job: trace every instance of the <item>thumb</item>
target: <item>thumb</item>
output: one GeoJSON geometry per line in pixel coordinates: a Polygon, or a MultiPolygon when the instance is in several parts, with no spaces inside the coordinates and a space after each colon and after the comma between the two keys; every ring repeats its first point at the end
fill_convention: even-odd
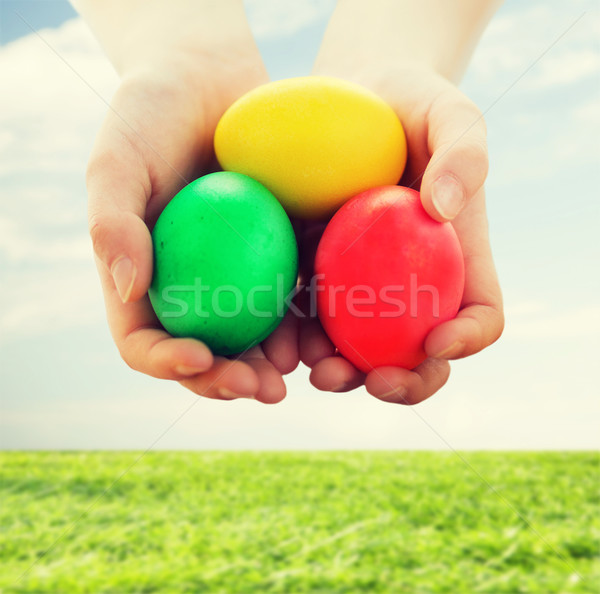
{"type": "Polygon", "coordinates": [[[152,278],[153,260],[152,239],[144,219],[150,188],[148,178],[140,164],[131,162],[133,156],[102,148],[91,156],[86,177],[89,199],[88,217],[89,221],[89,229],[95,253],[100,263],[110,272],[118,295],[124,303],[138,300],[146,294],[152,278]]]}
{"type": "Polygon", "coordinates": [[[439,221],[452,220],[483,185],[488,171],[488,162],[485,121],[479,109],[456,88],[451,88],[436,99],[429,112],[428,131],[428,146],[431,158],[424,174],[421,186],[421,197],[424,208],[433,218],[439,221]]]}

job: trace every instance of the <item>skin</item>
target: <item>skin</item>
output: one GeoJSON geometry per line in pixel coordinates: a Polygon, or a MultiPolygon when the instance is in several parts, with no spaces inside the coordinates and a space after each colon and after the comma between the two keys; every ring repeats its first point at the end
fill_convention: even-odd
{"type": "MultiPolygon", "coordinates": [[[[149,229],[172,196],[190,181],[215,169],[212,145],[214,129],[221,115],[233,101],[252,88],[267,81],[268,77],[243,13],[233,20],[230,12],[225,16],[236,25],[227,38],[204,53],[198,48],[168,47],[148,62],[134,58],[118,64],[122,81],[96,140],[88,166],[89,224],[111,332],[123,359],[133,369],[158,378],[175,380],[199,395],[228,400],[240,397],[253,397],[264,403],[279,402],[285,395],[285,385],[280,371],[265,356],[262,347],[256,347],[231,360],[213,355],[203,343],[192,339],[174,339],[162,329],[155,316],[146,293],[152,277],[152,247],[149,229]]],[[[281,356],[273,358],[283,371],[291,371],[292,364],[281,356]]],[[[287,329],[284,325],[278,333],[285,339],[287,329]]],[[[226,24],[217,22],[213,26],[223,29],[226,24]]],[[[230,9],[242,10],[236,1],[230,9]]]]}
{"type": "MultiPolygon", "coordinates": [[[[365,376],[337,354],[315,318],[297,317],[292,312],[262,345],[231,359],[213,356],[206,346],[197,340],[172,338],[160,327],[146,295],[152,276],[152,244],[149,230],[170,198],[189,181],[216,169],[211,145],[215,126],[223,112],[233,101],[268,78],[245,17],[242,2],[235,0],[202,3],[181,0],[166,11],[160,1],[96,2],[84,0],[75,4],[96,34],[122,79],[96,141],[88,164],[89,224],[112,336],[127,365],[154,377],[175,380],[198,395],[227,400],[248,396],[265,403],[277,403],[286,396],[283,375],[292,371],[301,360],[311,368],[311,383],[321,390],[341,392],[364,385],[371,394],[388,402],[417,403],[432,395],[448,380],[450,359],[468,356],[491,344],[502,333],[502,301],[489,246],[483,184],[488,166],[484,124],[476,107],[448,81],[452,63],[459,71],[466,51],[475,43],[456,44],[456,57],[444,47],[435,52],[436,32],[432,26],[423,28],[433,36],[425,60],[413,58],[404,64],[392,58],[402,49],[379,43],[381,27],[397,22],[388,15],[395,10],[435,10],[436,1],[422,3],[383,2],[379,13],[373,5],[370,14],[380,14],[383,21],[372,23],[371,32],[357,44],[357,31],[364,31],[363,2],[341,1],[332,18],[314,72],[351,79],[375,90],[396,110],[407,132],[410,165],[401,183],[421,189],[424,208],[437,220],[453,220],[465,254],[467,282],[462,308],[457,319],[441,325],[428,336],[425,347],[430,357],[414,371],[382,367],[365,376]],[[433,200],[434,181],[449,175],[454,207],[442,213],[433,200]],[[431,56],[445,56],[438,64],[431,56]],[[381,53],[370,51],[379,44],[381,53]]],[[[310,278],[316,245],[324,225],[295,222],[301,255],[302,278],[310,278]]],[[[465,3],[473,19],[452,9],[441,24],[460,39],[466,35],[461,26],[477,32],[483,27],[478,3],[465,3]]],[[[426,20],[427,14],[402,15],[405,20],[426,20]]],[[[306,295],[300,295],[297,304],[306,310],[306,295]]]]}
{"type": "MultiPolygon", "coordinates": [[[[399,0],[377,0],[370,4],[358,0],[339,0],[329,24],[314,67],[314,73],[336,76],[357,82],[375,91],[393,107],[402,122],[407,136],[409,162],[400,184],[420,190],[423,207],[435,220],[452,222],[460,240],[465,259],[465,289],[460,311],[455,319],[439,325],[426,337],[425,348],[428,358],[413,371],[390,367],[377,368],[365,376],[336,352],[316,319],[304,320],[300,330],[299,345],[302,361],[312,368],[310,378],[313,385],[321,390],[344,392],[364,384],[369,393],[384,401],[402,404],[416,404],[436,393],[448,380],[450,369],[449,360],[469,356],[489,346],[501,335],[504,324],[502,297],[491,254],[483,186],[488,169],[485,123],[480,110],[455,86],[467,66],[471,53],[499,2],[477,0],[412,2],[399,0]]],[[[306,236],[301,239],[308,275],[321,228],[306,229],[306,236]]]]}
{"type": "MultiPolygon", "coordinates": [[[[425,348],[429,358],[412,371],[390,367],[377,368],[366,376],[336,352],[317,320],[307,320],[302,324],[300,334],[300,350],[302,361],[312,369],[310,379],[314,386],[324,391],[342,392],[354,389],[364,383],[368,392],[381,400],[403,404],[416,404],[431,396],[446,383],[450,372],[449,360],[469,356],[492,344],[502,333],[504,323],[501,293],[490,249],[483,183],[487,173],[487,151],[485,141],[485,125],[480,112],[457,88],[435,72],[410,66],[383,72],[379,78],[371,73],[367,82],[356,77],[356,81],[369,86],[390,103],[402,121],[407,137],[409,166],[400,183],[421,190],[422,201],[428,213],[439,221],[450,220],[436,211],[431,199],[432,182],[445,174],[459,179],[465,193],[464,206],[452,222],[460,240],[465,259],[465,292],[457,318],[442,324],[433,330],[426,339],[425,348]]],[[[310,265],[323,226],[308,228],[304,239],[305,267],[310,265]]]]}

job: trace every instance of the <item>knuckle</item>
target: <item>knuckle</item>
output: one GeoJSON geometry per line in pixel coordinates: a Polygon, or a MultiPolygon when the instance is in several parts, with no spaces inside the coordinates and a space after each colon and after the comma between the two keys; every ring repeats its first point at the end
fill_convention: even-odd
{"type": "Polygon", "coordinates": [[[466,171],[473,180],[482,183],[489,171],[489,161],[487,145],[485,138],[473,135],[469,135],[457,140],[455,144],[450,146],[446,149],[451,156],[450,158],[453,163],[460,164],[460,170],[466,171]]]}
{"type": "Polygon", "coordinates": [[[98,212],[90,214],[88,224],[88,229],[92,242],[92,244],[97,255],[101,257],[101,251],[106,242],[109,231],[109,224],[105,217],[98,212]]]}
{"type": "Polygon", "coordinates": [[[405,397],[399,397],[395,402],[404,406],[413,407],[420,403],[425,397],[421,396],[417,397],[418,396],[409,396],[405,397]]]}
{"type": "Polygon", "coordinates": [[[484,176],[487,175],[489,167],[489,163],[487,143],[485,138],[475,137],[471,137],[466,140],[464,147],[466,153],[466,157],[472,163],[482,170],[484,176]]]}
{"type": "Polygon", "coordinates": [[[471,122],[471,125],[484,137],[486,136],[487,128],[483,114],[476,104],[470,99],[464,95],[461,95],[459,102],[455,105],[455,111],[461,115],[465,122],[471,122]]]}
{"type": "Polygon", "coordinates": [[[481,350],[495,343],[501,336],[505,327],[505,318],[502,305],[492,305],[489,306],[485,320],[485,325],[482,329],[481,336],[481,350]]]}
{"type": "Polygon", "coordinates": [[[117,348],[122,359],[128,367],[135,371],[143,372],[142,362],[151,358],[155,345],[152,345],[147,352],[143,353],[140,338],[140,334],[147,326],[140,326],[124,335],[116,336],[115,341],[117,348]]]}
{"type": "Polygon", "coordinates": [[[469,136],[458,139],[453,143],[449,143],[444,147],[441,148],[442,153],[447,155],[443,165],[451,168],[455,167],[460,171],[467,175],[467,180],[471,180],[471,184],[481,185],[489,173],[489,161],[487,145],[485,139],[479,137],[469,136]]]}
{"type": "Polygon", "coordinates": [[[492,342],[496,342],[500,338],[504,331],[506,322],[504,312],[501,306],[497,311],[495,331],[492,342]]]}
{"type": "Polygon", "coordinates": [[[472,135],[465,139],[465,145],[466,149],[471,153],[471,157],[477,159],[481,161],[487,161],[488,157],[488,152],[487,141],[485,137],[477,135],[472,135]]]}
{"type": "Polygon", "coordinates": [[[103,179],[107,172],[114,171],[116,167],[118,167],[120,163],[113,151],[101,150],[103,151],[96,151],[89,159],[86,169],[85,177],[88,190],[94,186],[95,182],[103,179]]]}
{"type": "Polygon", "coordinates": [[[135,359],[131,355],[129,349],[127,349],[125,345],[117,345],[120,355],[122,359],[129,368],[135,371],[140,371],[139,365],[136,364],[135,359]]]}

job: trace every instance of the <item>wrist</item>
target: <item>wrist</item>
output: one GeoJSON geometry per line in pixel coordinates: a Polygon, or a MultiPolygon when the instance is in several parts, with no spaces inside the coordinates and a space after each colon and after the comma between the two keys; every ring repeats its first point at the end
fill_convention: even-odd
{"type": "Polygon", "coordinates": [[[374,0],[368,3],[361,0],[339,0],[326,31],[316,63],[316,70],[322,71],[325,64],[337,64],[342,77],[348,77],[348,72],[366,69],[382,63],[404,64],[433,71],[455,83],[461,78],[479,37],[498,4],[498,0],[403,0],[374,0]]]}
{"type": "Polygon", "coordinates": [[[120,76],[129,76],[133,73],[166,65],[179,65],[186,68],[186,63],[195,60],[209,61],[213,56],[228,51],[234,53],[237,46],[249,43],[254,43],[246,17],[242,0],[179,0],[168,3],[160,0],[71,0],[76,8],[84,18],[101,44],[107,56],[120,76]]]}
{"type": "Polygon", "coordinates": [[[268,76],[247,21],[242,0],[178,0],[168,3],[160,0],[72,0],[96,36],[122,80],[122,86],[131,89],[160,89],[160,93],[169,93],[194,99],[208,112],[207,119],[218,117],[219,112],[247,90],[268,80],[268,76]]]}
{"type": "Polygon", "coordinates": [[[318,75],[332,76],[360,84],[374,92],[387,102],[399,112],[409,108],[419,107],[411,104],[411,98],[415,96],[413,89],[419,89],[419,95],[435,97],[447,89],[454,88],[454,84],[438,73],[432,65],[424,61],[419,60],[398,62],[390,61],[378,61],[374,67],[357,63],[344,65],[337,62],[330,62],[326,60],[322,60],[314,66],[313,74],[318,75]],[[403,99],[401,105],[397,105],[399,97],[403,99]]]}

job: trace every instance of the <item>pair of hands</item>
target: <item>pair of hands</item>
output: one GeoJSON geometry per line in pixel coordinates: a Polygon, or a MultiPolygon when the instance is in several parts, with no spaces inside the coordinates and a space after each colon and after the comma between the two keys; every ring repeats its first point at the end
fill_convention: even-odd
{"type": "MultiPolygon", "coordinates": [[[[146,67],[125,74],[98,136],[88,165],[89,223],[111,331],[123,359],[132,368],[158,378],[174,380],[198,394],[217,399],[253,398],[264,403],[280,402],[287,392],[282,376],[293,371],[301,360],[311,368],[311,384],[323,391],[344,392],[364,384],[370,394],[385,401],[413,404],[428,398],[443,386],[451,372],[448,360],[469,356],[497,340],[503,329],[502,300],[489,245],[483,184],[488,170],[484,120],[478,110],[455,86],[429,68],[409,66],[370,70],[368,78],[358,76],[354,80],[373,89],[395,109],[405,129],[409,151],[407,169],[400,184],[420,188],[424,207],[437,221],[451,220],[461,241],[465,259],[466,285],[458,318],[435,327],[424,344],[429,358],[412,371],[390,367],[377,368],[365,376],[337,353],[316,318],[300,318],[290,312],[269,339],[239,356],[230,359],[214,356],[201,341],[172,337],[162,329],[147,298],[153,267],[150,229],[169,200],[187,183],[217,168],[212,148],[213,132],[222,113],[241,95],[269,79],[249,29],[235,41],[202,56],[186,55],[179,50],[146,67]]],[[[316,246],[324,225],[299,224],[297,234],[303,275],[310,278],[316,246]]],[[[315,74],[337,74],[322,55],[315,74]]]]}

